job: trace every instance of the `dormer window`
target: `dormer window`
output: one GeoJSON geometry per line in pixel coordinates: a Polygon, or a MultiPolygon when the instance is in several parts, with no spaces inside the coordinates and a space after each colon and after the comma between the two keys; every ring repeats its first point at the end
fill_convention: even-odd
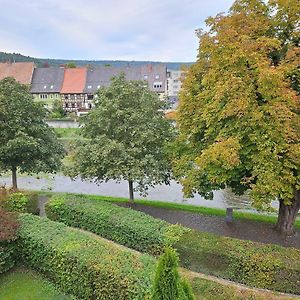
{"type": "Polygon", "coordinates": [[[44,89],[48,88],[47,87],[47,85],[44,85],[44,89]]]}
{"type": "Polygon", "coordinates": [[[155,75],[155,79],[159,79],[161,77],[158,75],[159,74],[155,75]]]}
{"type": "Polygon", "coordinates": [[[52,85],[50,87],[52,90],[54,86],[52,85]]]}
{"type": "Polygon", "coordinates": [[[144,80],[147,80],[148,79],[148,75],[144,75],[144,80]]]}
{"type": "Polygon", "coordinates": [[[90,89],[93,87],[90,85],[89,84],[87,88],[90,89]]]}

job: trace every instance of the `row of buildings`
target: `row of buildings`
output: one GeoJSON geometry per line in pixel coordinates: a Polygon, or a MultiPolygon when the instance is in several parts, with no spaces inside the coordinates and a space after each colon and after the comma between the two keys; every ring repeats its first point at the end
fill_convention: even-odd
{"type": "Polygon", "coordinates": [[[125,74],[127,80],[142,80],[147,82],[149,88],[156,93],[162,98],[167,97],[171,102],[176,103],[178,94],[181,87],[181,79],[183,75],[183,71],[168,70],[164,64],[158,64],[137,66],[119,67],[106,66],[70,68],[60,67],[36,68],[33,62],[9,63],[0,63],[0,79],[11,76],[21,83],[30,85],[30,90],[36,101],[42,101],[50,107],[52,106],[54,100],[60,100],[65,110],[69,112],[84,113],[93,107],[93,101],[95,93],[99,88],[108,86],[112,77],[121,73],[125,74]]]}

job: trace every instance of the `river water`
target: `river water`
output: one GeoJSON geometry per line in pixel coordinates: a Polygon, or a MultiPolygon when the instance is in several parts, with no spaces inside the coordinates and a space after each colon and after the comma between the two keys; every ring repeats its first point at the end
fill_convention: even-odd
{"type": "MultiPolygon", "coordinates": [[[[18,176],[18,186],[20,189],[45,191],[62,192],[99,195],[121,197],[128,197],[128,185],[126,181],[122,181],[119,183],[112,181],[108,181],[107,183],[97,184],[93,182],[85,181],[78,179],[73,180],[61,174],[56,174],[56,175],[28,176],[18,176]]],[[[184,204],[188,204],[216,208],[223,208],[232,207],[244,210],[254,210],[251,206],[251,202],[248,196],[236,196],[228,189],[214,192],[214,200],[206,200],[197,194],[194,198],[184,198],[182,191],[182,186],[174,181],[172,181],[170,185],[159,185],[154,188],[149,188],[148,194],[145,198],[136,193],[135,194],[136,199],[142,199],[163,201],[184,204]]],[[[0,178],[0,185],[11,186],[11,177],[5,176],[0,178]]],[[[278,207],[278,203],[273,203],[274,207],[278,207]]]]}

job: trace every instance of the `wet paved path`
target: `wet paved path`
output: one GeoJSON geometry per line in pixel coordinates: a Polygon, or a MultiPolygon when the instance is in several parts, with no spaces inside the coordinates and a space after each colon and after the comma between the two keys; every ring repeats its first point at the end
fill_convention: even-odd
{"type": "Polygon", "coordinates": [[[267,223],[244,220],[234,220],[232,224],[227,224],[224,217],[203,215],[194,213],[177,210],[173,210],[137,204],[132,205],[128,203],[117,204],[119,205],[126,206],[136,210],[141,211],[154,217],[162,219],[170,223],[174,224],[178,223],[190,228],[223,236],[233,237],[239,239],[255,241],[256,242],[276,244],[287,247],[294,247],[300,249],[300,230],[297,228],[295,237],[285,237],[279,234],[273,229],[273,225],[267,223]]]}

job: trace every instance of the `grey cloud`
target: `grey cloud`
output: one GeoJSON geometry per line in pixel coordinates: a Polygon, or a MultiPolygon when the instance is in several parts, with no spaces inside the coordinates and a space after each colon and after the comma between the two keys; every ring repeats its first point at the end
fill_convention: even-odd
{"type": "Polygon", "coordinates": [[[108,1],[84,0],[45,0],[41,1],[35,0],[22,1],[12,0],[0,0],[0,4],[3,10],[15,12],[0,19],[0,28],[5,28],[5,33],[0,30],[0,49],[11,51],[11,47],[16,47],[15,52],[23,52],[27,55],[34,55],[38,53],[44,57],[54,57],[72,59],[78,58],[85,59],[112,59],[186,61],[195,61],[198,41],[194,34],[194,29],[203,25],[206,17],[228,10],[234,0],[191,1],[167,0],[163,1],[153,0],[129,0],[125,1],[117,0],[108,1]],[[10,47],[5,46],[9,36],[10,47]]]}

